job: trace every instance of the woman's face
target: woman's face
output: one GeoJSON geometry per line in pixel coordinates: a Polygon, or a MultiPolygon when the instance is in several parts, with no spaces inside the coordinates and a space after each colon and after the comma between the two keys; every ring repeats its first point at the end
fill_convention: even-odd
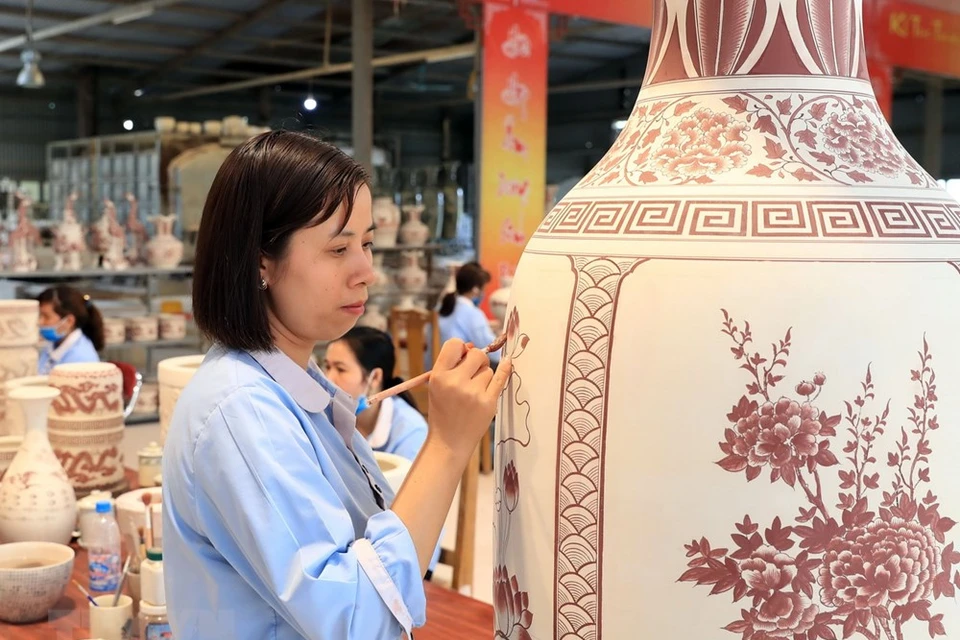
{"type": "Polygon", "coordinates": [[[335,340],[351,329],[364,311],[368,286],[375,276],[372,266],[372,205],[370,190],[365,185],[358,190],[350,220],[344,228],[340,229],[346,210],[344,205],[331,218],[319,225],[299,230],[292,235],[285,255],[278,260],[263,258],[261,265],[261,276],[266,280],[271,329],[276,340],[312,347],[316,342],[335,340]]]}
{"type": "Polygon", "coordinates": [[[52,303],[41,303],[39,306],[39,326],[44,327],[56,327],[61,330],[61,333],[65,333],[72,329],[72,315],[68,314],[64,322],[64,318],[57,314],[52,303]]]}
{"type": "Polygon", "coordinates": [[[324,372],[327,378],[334,384],[354,398],[358,398],[370,392],[368,378],[350,347],[342,341],[337,341],[330,344],[326,351],[324,362],[324,372]]]}

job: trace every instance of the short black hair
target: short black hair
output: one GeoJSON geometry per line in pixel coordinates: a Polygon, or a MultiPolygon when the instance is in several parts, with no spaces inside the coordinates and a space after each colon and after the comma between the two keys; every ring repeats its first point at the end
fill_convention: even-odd
{"type": "Polygon", "coordinates": [[[234,149],[220,167],[207,196],[198,232],[193,283],[193,313],[198,328],[209,339],[227,348],[248,351],[269,351],[275,347],[269,328],[266,300],[259,287],[261,256],[282,260],[291,236],[300,229],[321,224],[333,216],[342,204],[346,207],[345,225],[351,216],[358,188],[371,183],[366,170],[338,148],[305,133],[290,131],[271,131],[254,137],[234,149]]]}
{"type": "MultiPolygon", "coordinates": [[[[393,341],[389,334],[374,328],[362,326],[356,326],[337,341],[346,345],[352,352],[363,370],[365,379],[375,369],[380,368],[383,373],[383,383],[382,390],[387,390],[400,384],[404,381],[395,375],[396,363],[396,353],[393,341]]],[[[403,392],[398,395],[414,408],[419,410],[415,400],[409,392],[403,392]]]]}

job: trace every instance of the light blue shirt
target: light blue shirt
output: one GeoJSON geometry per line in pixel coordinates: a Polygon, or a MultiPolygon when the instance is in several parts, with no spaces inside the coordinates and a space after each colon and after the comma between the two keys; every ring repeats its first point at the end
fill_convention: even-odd
{"type": "Polygon", "coordinates": [[[428,432],[428,425],[422,414],[400,397],[393,397],[382,400],[379,417],[372,433],[368,436],[367,440],[373,450],[397,455],[411,461],[416,458],[426,439],[428,432]]]}
{"type": "Polygon", "coordinates": [[[58,346],[54,347],[53,344],[49,344],[41,351],[39,358],[38,375],[48,375],[54,366],[59,364],[82,363],[95,363],[100,362],[99,356],[91,340],[79,329],[75,329],[63,339],[58,346]]]}
{"type": "MultiPolygon", "coordinates": [[[[483,311],[470,300],[462,296],[457,296],[454,310],[450,316],[439,316],[439,331],[442,344],[453,338],[458,338],[466,342],[471,342],[477,349],[483,349],[493,342],[496,338],[483,311]]],[[[498,364],[500,359],[500,351],[490,352],[489,357],[492,364],[498,364]]]]}
{"type": "Polygon", "coordinates": [[[180,396],[173,414],[163,457],[163,539],[167,609],[174,637],[180,640],[220,638],[259,640],[357,640],[394,639],[425,622],[426,603],[417,553],[409,533],[396,514],[381,507],[394,499],[366,441],[355,428],[355,401],[328,382],[314,365],[308,373],[280,352],[250,354],[214,347],[180,396]]]}

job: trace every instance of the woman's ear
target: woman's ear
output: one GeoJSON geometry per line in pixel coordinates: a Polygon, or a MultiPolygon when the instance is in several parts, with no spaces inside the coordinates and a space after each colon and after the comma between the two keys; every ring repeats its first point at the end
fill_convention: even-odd
{"type": "Polygon", "coordinates": [[[371,371],[368,380],[371,394],[377,393],[383,390],[383,386],[384,382],[383,377],[383,370],[380,368],[376,368],[371,371]]]}
{"type": "Polygon", "coordinates": [[[66,314],[62,320],[65,325],[64,330],[64,334],[67,334],[73,331],[77,327],[76,318],[73,314],[66,314]]]}

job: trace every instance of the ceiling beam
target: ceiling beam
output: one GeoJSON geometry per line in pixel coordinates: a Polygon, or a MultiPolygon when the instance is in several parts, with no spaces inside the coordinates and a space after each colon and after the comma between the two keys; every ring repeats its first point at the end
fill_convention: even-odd
{"type": "MultiPolygon", "coordinates": [[[[319,66],[283,74],[272,75],[240,82],[224,84],[160,96],[159,99],[167,101],[241,90],[249,88],[317,77],[349,73],[353,66],[351,62],[319,66]]],[[[476,43],[407,52],[374,58],[373,63],[374,68],[381,68],[418,62],[436,62],[455,59],[472,58],[476,53],[476,43]]]]}
{"type": "MultiPolygon", "coordinates": [[[[150,15],[157,9],[176,4],[184,0],[150,0],[134,4],[130,4],[108,11],[33,31],[32,38],[35,42],[97,26],[131,18],[138,15],[150,15]]],[[[28,42],[25,34],[0,41],[0,52],[22,47],[28,42]]]]}
{"type": "Polygon", "coordinates": [[[165,75],[177,70],[191,60],[203,54],[208,52],[219,44],[235,35],[240,34],[251,26],[266,20],[271,15],[288,0],[266,0],[258,9],[236,20],[228,26],[214,33],[199,43],[189,48],[172,59],[158,66],[151,74],[165,75]]]}

